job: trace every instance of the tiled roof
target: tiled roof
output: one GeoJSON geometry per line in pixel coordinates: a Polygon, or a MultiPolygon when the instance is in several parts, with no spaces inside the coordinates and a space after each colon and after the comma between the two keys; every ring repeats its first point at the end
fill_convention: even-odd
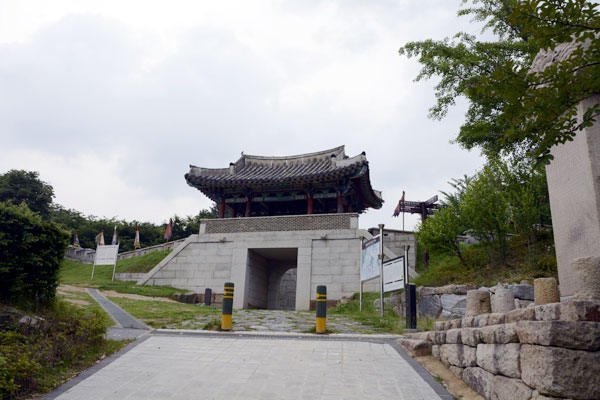
{"type": "Polygon", "coordinates": [[[263,157],[244,155],[235,163],[230,164],[230,168],[214,169],[201,168],[192,166],[189,173],[184,176],[191,186],[220,186],[263,184],[271,182],[296,182],[340,179],[359,172],[361,168],[368,165],[366,158],[363,154],[350,158],[344,155],[344,146],[330,150],[298,156],[282,157],[263,157]]]}
{"type": "Polygon", "coordinates": [[[370,185],[368,162],[364,153],[351,157],[346,156],[344,146],[340,146],[335,148],[319,152],[300,155],[283,157],[268,157],[247,155],[243,154],[235,163],[231,163],[229,168],[212,169],[190,166],[190,171],[184,176],[188,184],[201,190],[209,188],[261,185],[272,183],[306,183],[347,179],[360,179],[363,190],[367,190],[375,202],[382,203],[380,192],[373,191],[370,185]]]}

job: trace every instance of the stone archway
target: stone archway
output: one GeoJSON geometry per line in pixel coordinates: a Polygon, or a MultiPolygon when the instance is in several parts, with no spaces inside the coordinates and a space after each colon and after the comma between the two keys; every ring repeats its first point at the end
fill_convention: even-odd
{"type": "Polygon", "coordinates": [[[248,283],[246,290],[246,304],[248,308],[283,310],[294,310],[296,301],[296,287],[298,248],[262,248],[260,249],[248,249],[247,267],[248,283]]]}

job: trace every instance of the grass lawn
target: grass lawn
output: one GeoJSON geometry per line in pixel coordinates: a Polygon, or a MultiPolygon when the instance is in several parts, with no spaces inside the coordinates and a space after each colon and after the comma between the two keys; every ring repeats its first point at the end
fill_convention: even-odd
{"type": "MultiPolygon", "coordinates": [[[[328,315],[343,315],[367,326],[371,326],[379,332],[384,333],[395,333],[402,334],[406,326],[406,322],[405,318],[399,317],[389,308],[385,308],[384,318],[381,318],[379,310],[376,312],[373,306],[374,301],[379,298],[379,293],[369,292],[363,294],[363,312],[360,311],[359,295],[355,294],[354,299],[348,303],[339,305],[327,311],[328,315]]],[[[423,318],[417,317],[417,328],[421,330],[433,330],[434,320],[427,318],[423,318]]]]}
{"type": "Polygon", "coordinates": [[[148,272],[162,261],[172,250],[168,249],[166,250],[162,250],[151,252],[145,255],[121,260],[117,261],[117,272],[142,273],[148,272]]]}
{"type": "Polygon", "coordinates": [[[552,233],[545,231],[538,231],[536,245],[529,249],[523,239],[517,236],[510,239],[508,243],[508,255],[502,263],[492,263],[485,247],[479,244],[461,246],[464,265],[454,253],[442,251],[430,252],[429,266],[424,268],[421,248],[417,254],[417,270],[421,276],[411,281],[419,286],[441,286],[451,284],[464,284],[478,286],[492,286],[499,282],[512,282],[517,283],[524,279],[531,283],[535,278],[546,277],[557,277],[557,267],[552,233]]]}
{"type": "Polygon", "coordinates": [[[105,327],[109,327],[115,325],[114,321],[111,318],[101,306],[86,292],[67,291],[69,292],[57,292],[57,299],[64,301],[80,309],[81,309],[93,312],[97,312],[101,317],[105,327]]]}
{"type": "Polygon", "coordinates": [[[200,318],[208,322],[220,316],[221,312],[219,308],[197,305],[171,302],[138,300],[133,299],[109,296],[108,299],[115,303],[135,317],[154,328],[170,328],[175,329],[186,328],[181,324],[185,321],[200,318]]]}
{"type": "MultiPolygon", "coordinates": [[[[96,266],[94,280],[91,279],[92,268],[92,264],[85,264],[65,259],[62,263],[59,276],[59,283],[65,285],[71,285],[89,287],[93,287],[102,290],[113,290],[120,293],[128,293],[149,296],[167,297],[176,292],[182,292],[183,290],[170,287],[160,286],[139,286],[134,282],[111,282],[113,266],[96,266]]],[[[124,269],[132,266],[127,263],[121,263],[129,260],[122,260],[117,265],[117,272],[123,272],[124,269]]],[[[139,258],[146,257],[141,255],[139,258]]]]}

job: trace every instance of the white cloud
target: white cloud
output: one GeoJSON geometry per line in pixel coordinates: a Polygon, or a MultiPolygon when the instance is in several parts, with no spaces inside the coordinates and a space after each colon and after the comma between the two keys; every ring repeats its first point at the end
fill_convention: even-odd
{"type": "MultiPolygon", "coordinates": [[[[387,2],[355,1],[262,1],[184,2],[113,1],[93,2],[57,0],[51,1],[6,1],[0,4],[0,121],[3,144],[0,171],[17,168],[40,171],[41,177],[54,185],[57,202],[93,215],[162,222],[171,214],[189,215],[209,206],[209,200],[185,184],[183,176],[190,164],[220,168],[237,159],[242,150],[247,154],[286,155],[310,152],[345,144],[351,156],[366,150],[374,188],[382,190],[386,201],[383,210],[370,210],[360,221],[365,228],[381,222],[401,228],[401,221],[390,217],[403,189],[411,200],[427,199],[446,186],[448,179],[472,173],[482,163],[479,157],[448,143],[456,134],[465,108],[461,103],[442,123],[426,119],[427,109],[434,103],[432,83],[413,83],[419,64],[397,55],[398,48],[407,41],[450,35],[460,29],[472,32],[474,28],[454,16],[460,1],[387,2]]],[[[413,227],[416,217],[407,217],[407,228],[413,227]]]]}

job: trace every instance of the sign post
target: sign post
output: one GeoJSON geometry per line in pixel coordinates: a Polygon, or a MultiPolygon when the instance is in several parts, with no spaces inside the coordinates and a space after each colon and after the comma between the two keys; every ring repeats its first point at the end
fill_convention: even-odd
{"type": "MultiPolygon", "coordinates": [[[[403,213],[408,212],[412,214],[420,214],[422,223],[424,223],[429,215],[433,215],[443,207],[439,204],[436,204],[438,200],[438,196],[436,195],[425,201],[420,202],[410,201],[404,201],[404,195],[398,206],[397,211],[403,213]]],[[[424,264],[426,268],[429,264],[429,255],[425,248],[423,250],[424,264]]]]}
{"type": "Polygon", "coordinates": [[[115,245],[107,245],[97,246],[94,261],[91,278],[93,281],[95,270],[96,265],[113,265],[112,281],[114,281],[116,271],[116,267],[119,244],[115,245]]]}
{"type": "Polygon", "coordinates": [[[384,256],[383,253],[383,230],[384,224],[379,224],[378,226],[380,231],[379,238],[380,236],[379,247],[379,256],[378,254],[379,262],[379,266],[380,288],[380,308],[381,312],[380,312],[382,319],[384,316],[384,301],[383,297],[384,291],[383,263],[384,256]]]}
{"type": "MultiPolygon", "coordinates": [[[[359,311],[362,312],[362,300],[363,286],[362,275],[362,271],[360,271],[361,273],[360,285],[359,298],[359,311]]],[[[361,248],[361,266],[362,264],[362,251],[364,243],[364,236],[360,236],[361,248]]]]}

